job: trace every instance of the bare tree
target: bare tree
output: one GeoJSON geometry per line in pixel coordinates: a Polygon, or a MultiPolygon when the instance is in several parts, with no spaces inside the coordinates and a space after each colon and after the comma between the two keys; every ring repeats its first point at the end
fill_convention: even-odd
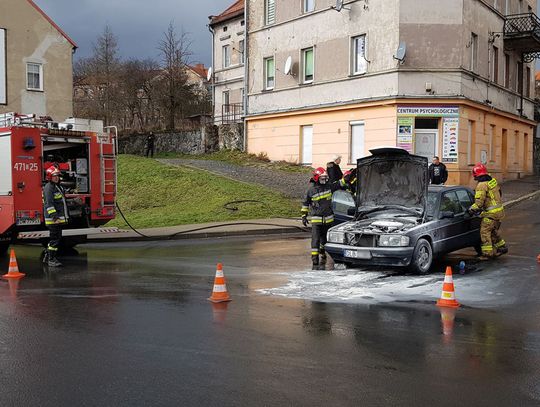
{"type": "Polygon", "coordinates": [[[159,100],[167,114],[166,120],[168,129],[174,129],[175,127],[177,118],[181,118],[183,114],[182,108],[184,107],[183,101],[191,96],[191,92],[187,83],[187,77],[186,68],[188,59],[191,54],[188,36],[185,32],[177,33],[171,21],[168,28],[158,46],[162,62],[162,72],[159,79],[160,85],[159,100]]]}

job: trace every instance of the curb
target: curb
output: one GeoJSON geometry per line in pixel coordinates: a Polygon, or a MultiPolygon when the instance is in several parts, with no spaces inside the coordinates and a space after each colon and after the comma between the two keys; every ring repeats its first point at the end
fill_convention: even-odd
{"type": "Polygon", "coordinates": [[[525,200],[534,198],[535,197],[540,194],[540,190],[538,190],[531,193],[522,196],[510,201],[503,203],[504,207],[508,208],[516,205],[525,200]]]}

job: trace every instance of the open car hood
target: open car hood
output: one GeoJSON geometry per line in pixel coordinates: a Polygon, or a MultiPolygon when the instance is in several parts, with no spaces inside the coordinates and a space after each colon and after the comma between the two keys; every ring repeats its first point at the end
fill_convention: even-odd
{"type": "Polygon", "coordinates": [[[421,214],[425,213],[428,187],[428,158],[410,154],[404,149],[392,147],[385,147],[370,150],[371,156],[357,159],[358,185],[356,202],[357,210],[362,211],[386,205],[399,205],[416,210],[421,214]]]}

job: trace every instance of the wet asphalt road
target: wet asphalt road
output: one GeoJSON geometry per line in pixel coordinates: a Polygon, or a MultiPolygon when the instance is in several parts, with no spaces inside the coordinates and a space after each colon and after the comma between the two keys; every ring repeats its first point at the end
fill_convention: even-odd
{"type": "MultiPolygon", "coordinates": [[[[442,315],[433,304],[440,293],[443,276],[439,271],[425,277],[361,270],[309,271],[308,239],[240,239],[138,243],[81,247],[81,256],[65,260],[67,265],[60,273],[44,274],[37,259],[39,247],[16,247],[20,269],[29,274],[16,286],[0,282],[0,406],[421,406],[425,405],[540,406],[540,267],[535,260],[540,251],[540,200],[516,206],[506,221],[503,230],[512,254],[495,263],[476,265],[468,251],[450,256],[442,265],[465,259],[470,267],[465,275],[455,275],[457,298],[465,305],[453,315],[442,315]],[[215,307],[208,300],[217,262],[222,261],[233,302],[215,307]]],[[[7,259],[2,259],[1,270],[7,270],[7,259]]]]}

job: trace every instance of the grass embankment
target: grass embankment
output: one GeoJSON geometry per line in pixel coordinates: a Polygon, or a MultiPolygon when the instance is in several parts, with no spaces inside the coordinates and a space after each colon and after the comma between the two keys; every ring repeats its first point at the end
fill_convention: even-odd
{"type": "MultiPolygon", "coordinates": [[[[188,168],[168,166],[150,159],[129,155],[120,155],[118,162],[118,202],[122,211],[132,226],[139,228],[156,227],[233,220],[299,216],[299,202],[285,197],[277,192],[259,186],[243,183],[213,175],[209,173],[188,168]],[[240,200],[257,200],[263,203],[244,203],[233,205],[239,209],[233,212],[224,207],[225,203],[240,200]]],[[[122,227],[127,226],[119,214],[116,219],[107,225],[122,227]]]]}
{"type": "Polygon", "coordinates": [[[284,161],[271,161],[264,155],[260,155],[250,154],[235,150],[221,150],[213,153],[192,155],[177,153],[160,153],[155,156],[158,158],[176,158],[189,159],[212,160],[221,161],[243,166],[274,169],[288,172],[303,173],[310,174],[313,168],[297,164],[284,161]]]}

